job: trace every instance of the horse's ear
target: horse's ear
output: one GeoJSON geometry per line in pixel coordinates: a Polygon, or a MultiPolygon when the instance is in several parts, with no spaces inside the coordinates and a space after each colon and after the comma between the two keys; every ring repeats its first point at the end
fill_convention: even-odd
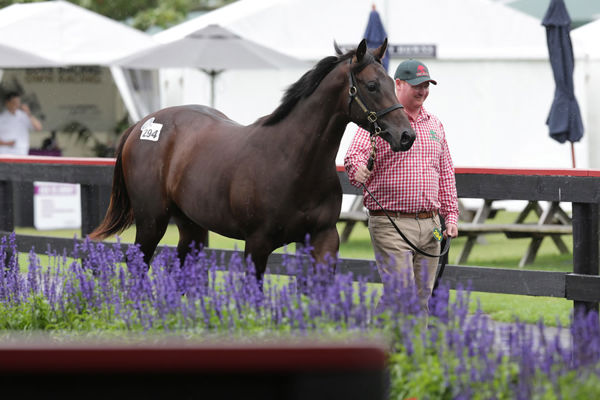
{"type": "Polygon", "coordinates": [[[387,47],[388,41],[387,36],[381,46],[374,50],[373,49],[373,54],[376,59],[380,61],[384,58],[387,47]]]}
{"type": "Polygon", "coordinates": [[[342,50],[339,46],[335,40],[334,41],[334,48],[337,55],[339,56],[343,55],[343,51],[342,50]]]}
{"type": "Polygon", "coordinates": [[[363,58],[366,53],[367,49],[366,39],[363,39],[359,44],[357,50],[356,49],[356,54],[357,62],[360,62],[363,58]]]}

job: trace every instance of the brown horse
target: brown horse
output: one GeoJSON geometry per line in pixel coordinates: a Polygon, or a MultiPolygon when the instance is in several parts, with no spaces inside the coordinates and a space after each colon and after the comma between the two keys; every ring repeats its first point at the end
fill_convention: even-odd
{"type": "Polygon", "coordinates": [[[342,193],[336,170],[335,159],[346,125],[351,121],[379,135],[389,143],[394,151],[408,150],[415,138],[407,117],[395,95],[393,82],[380,63],[387,46],[387,39],[381,47],[369,52],[363,39],[357,49],[344,54],[336,48],[338,55],[324,58],[288,89],[279,107],[270,115],[261,118],[249,126],[243,126],[229,119],[219,111],[203,106],[183,106],[167,108],[151,114],[124,132],[118,147],[109,209],[101,225],[89,236],[93,239],[101,239],[120,232],[135,222],[136,238],[148,264],[172,217],[177,225],[180,236],[177,249],[180,260],[184,261],[192,243],[206,243],[209,230],[230,237],[245,240],[245,254],[250,256],[255,265],[257,277],[261,280],[270,252],[288,243],[303,242],[309,233],[315,259],[323,262],[326,255],[337,256],[339,240],[336,224],[340,213],[342,193]]]}

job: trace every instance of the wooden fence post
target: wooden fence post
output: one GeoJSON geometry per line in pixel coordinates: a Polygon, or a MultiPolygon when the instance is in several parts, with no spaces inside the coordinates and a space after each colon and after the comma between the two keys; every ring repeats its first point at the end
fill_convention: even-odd
{"type": "MultiPolygon", "coordinates": [[[[599,275],[600,256],[599,211],[599,204],[593,203],[579,203],[573,202],[572,207],[573,219],[572,217],[573,229],[573,272],[577,274],[590,275],[599,275]]],[[[575,312],[588,312],[593,310],[598,312],[598,303],[578,301],[574,301],[575,312]]]]}
{"type": "Polygon", "coordinates": [[[97,185],[81,184],[81,214],[82,218],[81,223],[81,237],[84,238],[96,228],[100,220],[100,213],[99,209],[100,205],[99,198],[99,188],[97,185]]]}
{"type": "Polygon", "coordinates": [[[0,181],[0,230],[10,232],[14,231],[14,215],[13,192],[13,181],[0,181]]]}

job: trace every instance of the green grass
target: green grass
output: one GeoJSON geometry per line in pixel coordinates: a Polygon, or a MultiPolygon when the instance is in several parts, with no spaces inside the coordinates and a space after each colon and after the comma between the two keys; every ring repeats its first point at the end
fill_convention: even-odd
{"type": "MultiPolygon", "coordinates": [[[[497,321],[512,322],[517,318],[522,321],[536,323],[541,317],[547,325],[555,325],[558,319],[562,325],[567,325],[574,302],[565,299],[473,292],[471,305],[473,310],[480,304],[483,311],[497,321]]],[[[508,239],[502,234],[489,234],[473,248],[467,265],[519,269],[518,264],[529,243],[529,239],[508,239]]],[[[523,268],[531,270],[572,272],[573,254],[560,254],[558,250],[550,238],[545,238],[534,263],[523,268]]],[[[341,244],[339,253],[342,258],[356,258],[373,260],[374,256],[368,231],[364,224],[356,224],[348,242],[341,244]]],[[[244,242],[227,238],[211,232],[209,236],[209,244],[210,248],[244,250],[244,242]]],[[[80,236],[79,232],[75,230],[38,231],[32,228],[16,228],[17,233],[35,235],[65,237],[80,236]]],[[[177,227],[170,225],[160,244],[176,245],[178,238],[177,227]]],[[[450,254],[450,264],[454,263],[466,240],[465,238],[453,239],[450,254]]],[[[516,213],[500,211],[491,223],[506,223],[514,221],[516,213]]],[[[135,228],[130,228],[120,235],[122,242],[131,243],[135,238],[135,228]]],[[[572,250],[572,236],[562,236],[568,248],[572,250]]],[[[23,253],[21,260],[23,265],[27,265],[27,256],[23,253]]],[[[290,244],[287,251],[294,252],[296,247],[290,244]]],[[[338,224],[338,230],[342,232],[343,224],[338,224]]]]}
{"type": "MultiPolygon", "coordinates": [[[[474,292],[472,308],[478,300],[484,312],[497,321],[510,322],[517,318],[522,321],[534,323],[541,319],[548,325],[556,325],[557,320],[564,326],[568,324],[573,307],[573,302],[562,298],[537,297],[474,292]]],[[[530,243],[530,239],[508,239],[502,234],[491,234],[486,236],[475,245],[470,255],[467,265],[519,269],[518,264],[530,243]]],[[[534,262],[521,269],[528,270],[571,272],[573,267],[572,242],[572,236],[566,235],[561,237],[570,250],[570,254],[561,254],[553,241],[549,238],[544,239],[534,262]]],[[[490,223],[512,223],[516,219],[517,213],[500,211],[490,223]]],[[[466,242],[466,238],[453,239],[450,262],[454,263],[458,254],[466,242]]],[[[533,222],[531,215],[525,222],[533,222]]]]}

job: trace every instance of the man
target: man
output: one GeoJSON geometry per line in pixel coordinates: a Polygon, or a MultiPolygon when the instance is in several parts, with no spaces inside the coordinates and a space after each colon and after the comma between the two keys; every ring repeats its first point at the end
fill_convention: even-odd
{"type": "Polygon", "coordinates": [[[29,107],[25,104],[21,104],[20,95],[15,92],[7,92],[4,98],[4,104],[5,108],[0,115],[0,154],[28,155],[29,151],[29,133],[31,130],[42,131],[42,126],[39,120],[31,114],[29,107]]]}
{"type": "MultiPolygon", "coordinates": [[[[408,239],[419,248],[430,254],[439,254],[441,236],[457,237],[458,204],[453,165],[446,140],[444,129],[439,119],[425,109],[423,105],[429,94],[429,85],[438,83],[430,77],[428,69],[422,62],[410,59],[401,63],[395,73],[395,87],[398,100],[403,105],[416,135],[416,140],[409,151],[394,153],[386,142],[380,138],[376,137],[376,160],[372,171],[368,170],[367,163],[371,150],[369,132],[359,128],[346,154],[345,167],[351,183],[359,188],[363,182],[408,239]],[[446,231],[441,231],[440,215],[445,219],[446,231]]],[[[365,191],[364,204],[369,211],[369,230],[380,274],[403,273],[415,280],[421,310],[428,314],[428,303],[435,279],[438,258],[423,256],[413,250],[401,237],[375,201],[365,191]]]]}

